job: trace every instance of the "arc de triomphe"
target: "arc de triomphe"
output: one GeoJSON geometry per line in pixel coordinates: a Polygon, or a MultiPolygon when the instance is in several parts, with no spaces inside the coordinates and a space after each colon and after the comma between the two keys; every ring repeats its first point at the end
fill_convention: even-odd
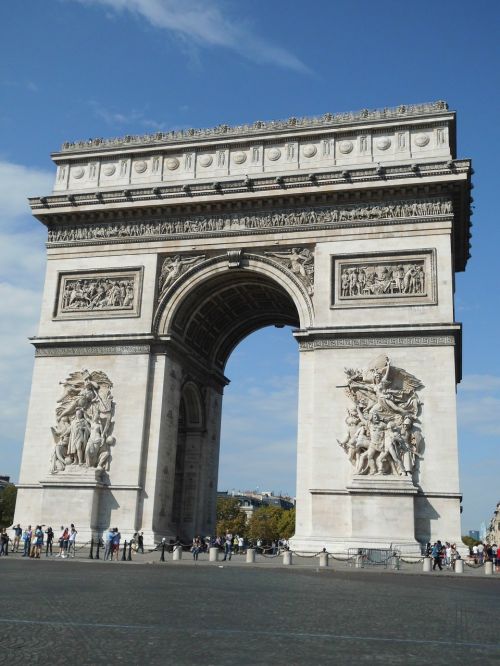
{"type": "Polygon", "coordinates": [[[46,276],[39,331],[32,340],[36,355],[15,518],[17,523],[76,524],[82,539],[115,524],[125,533],[143,529],[147,543],[165,537],[214,534],[221,412],[226,361],[237,344],[255,330],[268,325],[292,325],[300,353],[297,461],[297,522],[294,548],[311,551],[368,545],[409,544],[440,538],[461,541],[455,391],[460,378],[461,328],[454,320],[454,272],[464,270],[469,254],[471,161],[456,158],[455,115],[443,101],[390,109],[155,134],[66,144],[53,157],[57,170],[53,194],[29,199],[34,216],[48,228],[46,276]]]}

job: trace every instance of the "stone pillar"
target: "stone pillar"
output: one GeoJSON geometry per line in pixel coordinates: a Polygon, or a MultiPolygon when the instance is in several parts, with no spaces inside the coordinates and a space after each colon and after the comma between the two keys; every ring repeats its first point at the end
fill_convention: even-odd
{"type": "Polygon", "coordinates": [[[486,561],[484,564],[484,571],[485,575],[492,575],[493,573],[493,563],[490,561],[486,561]]]}
{"type": "Polygon", "coordinates": [[[423,572],[431,572],[431,570],[432,558],[428,557],[424,557],[423,562],[423,572]]]}
{"type": "Polygon", "coordinates": [[[457,559],[455,562],[455,567],[454,569],[455,573],[459,574],[463,574],[464,564],[462,559],[457,559]]]}
{"type": "Polygon", "coordinates": [[[287,550],[288,551],[284,551],[283,556],[283,564],[286,565],[292,565],[292,552],[287,550]]]}
{"type": "Polygon", "coordinates": [[[248,548],[246,554],[246,563],[255,563],[255,554],[256,552],[254,548],[248,548]]]}
{"type": "Polygon", "coordinates": [[[219,548],[217,547],[210,547],[209,550],[209,561],[212,562],[217,562],[219,559],[219,548]]]}
{"type": "Polygon", "coordinates": [[[173,549],[173,560],[176,561],[180,561],[182,558],[183,550],[181,545],[175,545],[173,549]]]}

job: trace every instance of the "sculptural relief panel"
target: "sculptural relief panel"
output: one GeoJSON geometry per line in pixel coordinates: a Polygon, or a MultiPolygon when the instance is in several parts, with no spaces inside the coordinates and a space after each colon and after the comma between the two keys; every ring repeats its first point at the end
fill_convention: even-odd
{"type": "Polygon", "coordinates": [[[418,471],[419,462],[422,458],[424,450],[424,439],[419,425],[422,405],[418,392],[423,386],[420,380],[405,370],[393,365],[388,357],[383,354],[375,358],[366,369],[345,368],[346,384],[336,388],[343,388],[351,403],[345,421],[347,432],[342,439],[336,440],[347,455],[355,474],[371,476],[377,475],[411,477],[418,471]]]}
{"type": "Polygon", "coordinates": [[[109,469],[111,457],[111,448],[117,442],[113,436],[115,405],[111,390],[114,385],[103,371],[90,372],[85,369],[70,374],[66,380],[60,383],[64,389],[55,411],[57,423],[51,429],[54,444],[50,459],[50,474],[76,472],[85,473],[92,468],[101,474],[109,469]]]}
{"type": "Polygon", "coordinates": [[[363,307],[401,305],[428,305],[437,303],[437,290],[435,250],[430,249],[418,252],[358,255],[341,255],[332,257],[332,307],[363,307]]]}
{"type": "Polygon", "coordinates": [[[54,314],[55,319],[79,319],[140,316],[140,306],[141,302],[143,267],[126,269],[110,269],[106,271],[59,272],[57,293],[54,314]]]}

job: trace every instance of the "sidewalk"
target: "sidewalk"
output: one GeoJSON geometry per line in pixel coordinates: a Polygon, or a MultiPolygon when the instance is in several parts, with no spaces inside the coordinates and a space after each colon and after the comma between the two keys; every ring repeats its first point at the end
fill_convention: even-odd
{"type": "MultiPolygon", "coordinates": [[[[486,577],[483,566],[477,567],[469,567],[464,563],[464,573],[458,574],[445,568],[424,574],[422,561],[411,562],[406,558],[400,560],[398,569],[394,567],[394,562],[388,562],[387,567],[382,564],[375,565],[367,564],[359,568],[355,566],[355,561],[346,561],[347,554],[330,554],[328,567],[320,567],[319,557],[312,555],[298,555],[292,552],[292,565],[283,565],[283,553],[277,556],[256,554],[255,563],[247,563],[245,554],[233,554],[231,560],[223,561],[223,552],[219,552],[219,560],[215,562],[210,562],[208,553],[199,554],[198,560],[194,560],[190,551],[183,551],[181,560],[174,560],[171,552],[165,551],[165,562],[160,561],[161,549],[151,551],[145,550],[144,554],[131,551],[131,561],[122,560],[123,548],[120,549],[118,561],[104,561],[104,549],[100,548],[99,559],[96,559],[96,548],[93,549],[93,558],[89,558],[90,550],[90,544],[85,544],[77,547],[76,556],[62,559],[57,557],[58,549],[54,549],[54,555],[46,557],[44,552],[40,558],[47,561],[65,561],[69,567],[72,561],[86,562],[90,564],[102,563],[107,566],[126,565],[146,565],[188,567],[204,566],[212,567],[281,568],[285,569],[318,570],[336,572],[373,572],[400,575],[410,574],[433,575],[441,577],[484,577],[489,580],[494,579],[500,580],[500,572],[486,577]]],[[[21,560],[35,564],[37,560],[22,557],[22,552],[13,553],[9,552],[8,558],[21,560]]],[[[0,556],[0,569],[2,561],[6,558],[0,556]]],[[[129,552],[127,547],[127,558],[129,552]]]]}

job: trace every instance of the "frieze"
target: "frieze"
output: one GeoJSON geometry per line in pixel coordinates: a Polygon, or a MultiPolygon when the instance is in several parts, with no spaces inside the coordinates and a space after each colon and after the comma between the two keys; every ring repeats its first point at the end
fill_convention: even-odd
{"type": "Polygon", "coordinates": [[[384,347],[432,346],[455,346],[455,336],[447,335],[438,335],[434,336],[424,336],[372,337],[331,338],[299,341],[299,351],[312,351],[320,349],[341,348],[384,347]]]}
{"type": "Polygon", "coordinates": [[[135,135],[107,139],[101,138],[90,139],[86,141],[66,142],[62,145],[61,152],[76,152],[84,150],[106,149],[120,147],[130,147],[136,145],[149,145],[173,143],[180,141],[203,139],[239,135],[249,135],[283,130],[304,129],[311,129],[345,124],[359,121],[388,120],[396,118],[403,119],[409,117],[434,113],[440,113],[448,109],[447,103],[443,101],[408,105],[400,105],[396,107],[371,110],[365,109],[356,112],[330,113],[314,117],[292,117],[284,120],[262,121],[257,121],[253,123],[234,126],[222,124],[212,128],[197,129],[193,128],[151,134],[135,135]]]}
{"type": "Polygon", "coordinates": [[[57,294],[54,315],[56,319],[79,319],[139,316],[142,285],[142,267],[132,269],[115,269],[59,273],[57,294]]]}
{"type": "Polygon", "coordinates": [[[107,346],[84,346],[58,347],[54,346],[48,347],[38,347],[35,352],[36,357],[94,356],[111,355],[146,354],[150,352],[150,345],[109,345],[107,346]]]}
{"type": "Polygon", "coordinates": [[[293,273],[302,283],[306,288],[309,295],[312,295],[314,291],[314,253],[307,248],[292,248],[288,250],[280,252],[266,252],[265,254],[275,259],[293,273]]]}
{"type": "Polygon", "coordinates": [[[334,205],[325,207],[309,207],[266,212],[262,211],[232,213],[228,214],[186,217],[173,217],[133,223],[112,222],[107,224],[71,225],[48,229],[48,244],[69,243],[83,243],[91,241],[119,240],[119,241],[195,235],[253,232],[268,229],[279,229],[307,227],[326,227],[363,222],[375,223],[380,221],[401,220],[448,215],[454,213],[451,199],[435,198],[426,201],[418,200],[397,201],[369,204],[334,205]]]}
{"type": "Polygon", "coordinates": [[[332,257],[332,273],[333,277],[332,294],[332,307],[349,307],[435,304],[437,300],[437,290],[435,250],[431,249],[426,251],[395,253],[375,253],[364,255],[341,255],[332,257]]]}

